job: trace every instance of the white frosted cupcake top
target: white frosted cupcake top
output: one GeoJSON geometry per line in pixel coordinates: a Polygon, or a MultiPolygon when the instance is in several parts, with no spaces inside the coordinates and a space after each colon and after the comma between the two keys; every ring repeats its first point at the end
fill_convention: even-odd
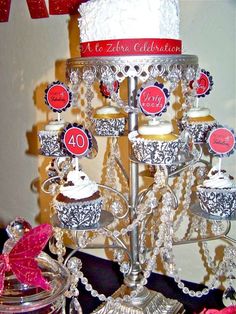
{"type": "Polygon", "coordinates": [[[208,174],[207,179],[203,181],[203,186],[209,188],[232,188],[236,187],[236,186],[233,180],[233,177],[227,174],[225,170],[222,170],[219,172],[217,167],[213,167],[208,174]]]}
{"type": "Polygon", "coordinates": [[[192,118],[196,118],[203,117],[210,115],[210,110],[207,108],[203,108],[197,107],[195,108],[191,108],[187,113],[188,117],[192,118]]]}
{"type": "Polygon", "coordinates": [[[78,200],[90,197],[91,196],[98,191],[98,187],[96,183],[96,182],[91,181],[87,175],[83,171],[79,170],[73,170],[68,173],[67,177],[67,181],[64,185],[60,186],[60,190],[59,190],[61,194],[68,198],[78,200]]]}
{"type": "Polygon", "coordinates": [[[173,127],[171,123],[167,121],[163,121],[149,120],[147,124],[141,125],[138,130],[138,133],[141,135],[162,135],[169,134],[173,131],[173,127]]]}
{"type": "Polygon", "coordinates": [[[45,128],[46,131],[58,131],[63,129],[65,125],[65,124],[64,120],[59,120],[61,121],[55,120],[51,121],[50,120],[49,124],[46,125],[45,128]]]}
{"type": "Polygon", "coordinates": [[[99,108],[96,110],[96,114],[102,114],[100,115],[109,114],[120,114],[120,108],[113,106],[106,106],[99,108]]]}

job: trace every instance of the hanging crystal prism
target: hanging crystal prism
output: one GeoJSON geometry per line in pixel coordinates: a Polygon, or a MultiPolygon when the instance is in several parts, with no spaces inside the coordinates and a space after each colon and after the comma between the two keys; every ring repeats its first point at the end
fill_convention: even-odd
{"type": "Polygon", "coordinates": [[[230,286],[224,291],[223,296],[223,304],[226,306],[236,305],[236,292],[233,286],[230,286]]]}
{"type": "Polygon", "coordinates": [[[71,300],[69,308],[69,314],[83,314],[83,312],[80,304],[77,298],[73,297],[71,300]]]}

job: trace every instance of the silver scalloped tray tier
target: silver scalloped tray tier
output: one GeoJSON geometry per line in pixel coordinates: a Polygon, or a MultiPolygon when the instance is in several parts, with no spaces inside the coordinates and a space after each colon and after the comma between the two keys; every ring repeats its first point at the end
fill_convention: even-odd
{"type": "Polygon", "coordinates": [[[194,55],[181,54],[183,55],[152,55],[134,56],[100,57],[94,57],[82,58],[78,57],[67,59],[67,66],[71,67],[77,67],[89,65],[100,64],[103,66],[106,65],[110,65],[114,64],[115,65],[134,64],[146,65],[157,64],[162,64],[169,63],[174,64],[178,63],[178,65],[190,65],[188,64],[198,65],[198,57],[194,55]]]}
{"type": "Polygon", "coordinates": [[[181,54],[183,55],[160,55],[128,56],[106,57],[80,58],[80,57],[68,59],[66,63],[67,75],[69,79],[71,71],[75,71],[80,68],[94,68],[97,77],[99,77],[108,67],[120,82],[125,78],[130,77],[138,77],[145,80],[150,76],[167,76],[176,66],[181,73],[182,77],[188,77],[187,72],[192,70],[196,73],[198,66],[198,57],[194,55],[181,54]]]}

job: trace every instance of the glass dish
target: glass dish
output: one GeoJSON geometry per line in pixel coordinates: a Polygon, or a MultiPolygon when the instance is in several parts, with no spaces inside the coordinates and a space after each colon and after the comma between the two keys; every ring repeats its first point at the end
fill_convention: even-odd
{"type": "Polygon", "coordinates": [[[62,265],[45,253],[43,252],[38,256],[37,260],[38,264],[42,271],[43,275],[51,285],[52,289],[51,291],[47,291],[20,283],[13,273],[7,273],[4,283],[4,290],[0,298],[0,314],[5,313],[9,313],[13,314],[17,313],[44,314],[56,314],[63,313],[63,310],[65,301],[64,292],[68,290],[70,282],[70,275],[68,270],[62,265]]]}

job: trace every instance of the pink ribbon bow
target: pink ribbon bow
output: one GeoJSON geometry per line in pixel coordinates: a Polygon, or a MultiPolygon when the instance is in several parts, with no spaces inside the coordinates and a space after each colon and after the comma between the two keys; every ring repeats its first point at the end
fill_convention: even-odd
{"type": "Polygon", "coordinates": [[[32,229],[28,232],[17,242],[9,253],[0,255],[0,295],[4,288],[5,272],[10,270],[14,273],[16,277],[21,283],[37,287],[40,287],[45,290],[50,290],[51,286],[43,276],[35,258],[40,254],[47,243],[53,232],[51,225],[47,224],[42,224],[32,229]]]}

